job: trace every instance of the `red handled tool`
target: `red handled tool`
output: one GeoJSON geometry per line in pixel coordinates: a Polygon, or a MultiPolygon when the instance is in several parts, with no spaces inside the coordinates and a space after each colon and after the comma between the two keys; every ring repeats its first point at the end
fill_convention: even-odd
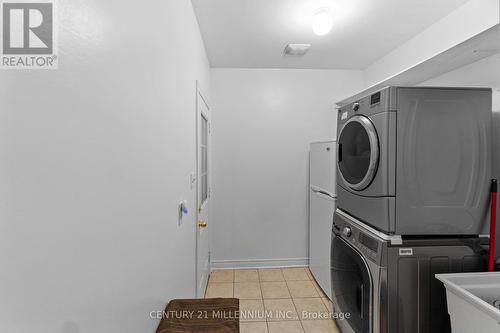
{"type": "Polygon", "coordinates": [[[496,179],[492,179],[491,184],[491,191],[490,189],[491,194],[490,227],[490,238],[489,249],[488,272],[494,272],[495,260],[495,253],[496,231],[496,221],[497,199],[497,195],[498,187],[496,179]]]}

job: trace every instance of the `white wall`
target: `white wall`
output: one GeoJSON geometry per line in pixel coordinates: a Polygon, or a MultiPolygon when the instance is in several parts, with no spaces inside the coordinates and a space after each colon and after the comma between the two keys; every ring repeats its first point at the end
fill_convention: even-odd
{"type": "Polygon", "coordinates": [[[481,60],[426,81],[419,85],[440,86],[460,86],[483,87],[488,87],[493,88],[493,111],[500,111],[500,55],[497,53],[481,60]]]}
{"type": "Polygon", "coordinates": [[[309,142],[335,138],[336,118],[335,102],[338,98],[361,89],[363,82],[362,73],[357,71],[221,69],[212,69],[213,123],[213,164],[212,249],[214,264],[220,267],[305,264],[308,256],[308,158],[309,142]]]}
{"type": "Polygon", "coordinates": [[[209,69],[198,27],[190,1],[182,0],[155,1],[83,0],[59,1],[59,69],[55,71],[1,71],[0,76],[0,266],[0,331],[12,333],[38,332],[45,333],[154,332],[158,322],[149,318],[150,310],[162,310],[168,300],[175,297],[193,297],[195,289],[195,234],[193,213],[180,228],[177,223],[177,204],[181,198],[187,198],[194,213],[195,192],[189,188],[189,173],[195,170],[195,80],[200,79],[208,91],[209,69]]]}
{"type": "Polygon", "coordinates": [[[366,68],[364,72],[365,76],[365,86],[368,87],[384,81],[444,52],[493,27],[499,23],[499,0],[470,0],[414,37],[412,38],[366,68]]]}
{"type": "MultiPolygon", "coordinates": [[[[434,86],[459,86],[482,87],[488,87],[493,88],[493,139],[492,153],[493,163],[493,177],[500,180],[500,153],[499,149],[500,145],[500,55],[496,54],[476,62],[447,73],[422,83],[419,85],[434,86]]],[[[497,249],[497,255],[500,255],[500,245],[497,249]]],[[[500,230],[499,228],[497,239],[500,239],[500,230]]]]}

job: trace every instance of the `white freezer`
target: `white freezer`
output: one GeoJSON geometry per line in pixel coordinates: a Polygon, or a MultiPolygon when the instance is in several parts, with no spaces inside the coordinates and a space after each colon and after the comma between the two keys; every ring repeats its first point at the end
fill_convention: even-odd
{"type": "Polygon", "coordinates": [[[318,187],[336,197],[336,141],[330,141],[324,142],[311,143],[310,148],[310,184],[318,187]]]}
{"type": "Polygon", "coordinates": [[[336,174],[335,170],[336,160],[336,141],[312,143],[310,147],[310,174],[309,207],[310,238],[309,245],[309,267],[314,277],[327,296],[331,299],[332,295],[331,289],[330,256],[332,225],[333,217],[336,207],[336,174]]]}

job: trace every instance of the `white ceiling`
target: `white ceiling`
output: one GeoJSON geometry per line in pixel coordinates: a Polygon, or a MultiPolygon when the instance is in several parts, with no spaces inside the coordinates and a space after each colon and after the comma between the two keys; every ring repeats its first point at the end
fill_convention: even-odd
{"type": "Polygon", "coordinates": [[[392,50],[451,12],[468,0],[192,0],[210,61],[212,67],[270,68],[346,69],[363,69],[392,50]],[[335,16],[335,24],[329,35],[319,37],[313,34],[311,24],[314,10],[326,6],[332,8],[335,16]],[[311,51],[303,57],[283,57],[282,52],[287,43],[312,43],[311,51]]]}

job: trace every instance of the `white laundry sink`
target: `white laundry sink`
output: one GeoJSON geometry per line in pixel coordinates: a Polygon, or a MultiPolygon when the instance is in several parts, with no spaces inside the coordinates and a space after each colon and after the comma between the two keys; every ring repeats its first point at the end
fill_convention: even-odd
{"type": "Polygon", "coordinates": [[[447,274],[436,274],[436,278],[443,282],[446,288],[447,296],[448,312],[451,318],[452,333],[468,333],[472,332],[491,333],[496,333],[500,332],[500,272],[493,273],[469,273],[447,274]]]}

